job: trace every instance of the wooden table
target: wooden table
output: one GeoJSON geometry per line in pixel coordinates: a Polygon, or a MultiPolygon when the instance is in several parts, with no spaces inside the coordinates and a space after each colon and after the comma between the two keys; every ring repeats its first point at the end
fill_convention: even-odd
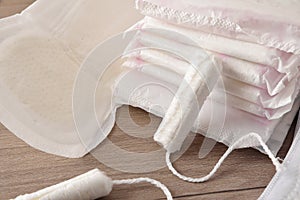
{"type": "MultiPolygon", "coordinates": [[[[100,163],[91,154],[79,159],[70,159],[47,154],[30,147],[10,132],[2,125],[0,127],[0,199],[9,199],[21,194],[33,192],[86,172],[97,167],[105,172],[114,179],[130,178],[144,176],[150,177],[158,180],[167,185],[176,199],[194,200],[195,199],[255,199],[260,196],[275,172],[274,167],[268,157],[252,149],[237,150],[233,152],[210,181],[200,184],[187,183],[178,179],[172,175],[168,169],[164,168],[160,170],[144,174],[134,174],[121,172],[108,167],[100,163]]],[[[202,136],[197,135],[192,145],[188,150],[175,164],[179,171],[190,176],[199,177],[208,173],[220,157],[226,150],[226,146],[218,143],[205,159],[198,159],[198,154],[199,148],[203,140],[202,136]]],[[[103,199],[163,199],[164,195],[160,190],[148,184],[139,184],[137,185],[128,185],[116,186],[110,196],[103,199]]],[[[126,135],[117,125],[108,138],[121,148],[134,152],[146,152],[155,150],[160,147],[153,141],[152,137],[142,139],[126,135]]],[[[30,4],[35,0],[0,0],[0,18],[19,12],[30,4]]],[[[149,122],[149,114],[136,108],[124,107],[118,111],[118,120],[129,120],[121,115],[128,108],[132,118],[137,124],[144,125],[149,122]]],[[[283,147],[280,151],[279,156],[283,158],[288,150],[292,140],[292,130],[283,147]]],[[[161,119],[151,116],[157,121],[153,126],[153,133],[161,119]]]]}

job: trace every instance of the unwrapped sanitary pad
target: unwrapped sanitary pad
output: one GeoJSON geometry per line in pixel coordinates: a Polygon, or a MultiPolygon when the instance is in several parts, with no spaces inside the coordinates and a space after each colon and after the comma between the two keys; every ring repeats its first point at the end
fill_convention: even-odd
{"type": "Polygon", "coordinates": [[[0,99],[0,121],[12,132],[32,146],[46,152],[69,157],[80,157],[88,152],[78,136],[75,126],[72,111],[72,95],[73,87],[80,65],[91,50],[108,37],[125,30],[139,19],[138,13],[131,11],[135,2],[111,1],[107,3],[96,0],[77,0],[73,1],[63,0],[54,0],[50,2],[46,0],[39,0],[20,14],[0,20],[0,99]]]}

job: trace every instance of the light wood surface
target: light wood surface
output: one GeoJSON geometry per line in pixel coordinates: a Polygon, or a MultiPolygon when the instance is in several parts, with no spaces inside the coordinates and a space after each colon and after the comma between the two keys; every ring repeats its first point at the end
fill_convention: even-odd
{"type": "MultiPolygon", "coordinates": [[[[186,200],[206,199],[204,200],[217,199],[256,199],[262,192],[274,174],[275,170],[268,157],[252,149],[237,150],[233,152],[221,167],[213,179],[205,183],[199,184],[187,183],[176,178],[165,168],[150,173],[142,174],[138,174],[126,173],[115,170],[100,163],[91,154],[79,159],[70,159],[47,154],[30,147],[7,130],[4,126],[0,124],[0,199],[9,199],[25,193],[30,193],[86,172],[94,168],[98,168],[105,172],[114,179],[131,178],[145,176],[159,180],[169,187],[175,199],[186,200]]],[[[199,177],[208,173],[220,157],[226,150],[226,146],[218,143],[206,158],[200,160],[198,157],[199,148],[203,140],[202,136],[197,135],[192,145],[178,161],[174,164],[179,171],[187,175],[199,177]]],[[[110,196],[103,199],[120,199],[124,200],[135,199],[163,199],[164,196],[160,190],[147,184],[140,184],[136,185],[128,185],[116,186],[110,196]]],[[[156,150],[160,148],[153,140],[151,136],[143,139],[126,135],[118,126],[115,126],[109,138],[113,143],[121,148],[134,152],[147,152],[156,150]]],[[[0,17],[4,17],[19,12],[27,6],[31,4],[35,0],[0,0],[0,17]]],[[[146,125],[149,121],[149,115],[145,112],[135,108],[122,107],[118,112],[118,122],[126,121],[129,118],[123,117],[122,113],[129,109],[131,117],[137,124],[146,125]]],[[[292,141],[292,134],[290,134],[279,154],[283,159],[292,141]]],[[[153,134],[159,123],[160,119],[151,116],[155,121],[153,127],[153,134]]]]}

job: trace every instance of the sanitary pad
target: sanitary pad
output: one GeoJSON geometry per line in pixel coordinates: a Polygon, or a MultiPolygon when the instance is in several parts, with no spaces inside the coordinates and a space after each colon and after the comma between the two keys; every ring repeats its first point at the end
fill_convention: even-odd
{"type": "Polygon", "coordinates": [[[12,132],[32,146],[46,152],[69,157],[80,157],[89,152],[78,137],[74,122],[72,111],[72,97],[73,85],[80,66],[84,59],[93,48],[113,34],[118,33],[128,28],[140,18],[133,8],[133,3],[114,1],[106,3],[96,0],[87,1],[83,0],[70,1],[66,0],[54,0],[50,2],[46,0],[39,0],[20,14],[0,20],[0,97],[0,121],[12,132]]]}
{"type": "Polygon", "coordinates": [[[178,25],[192,28],[238,40],[261,44],[268,47],[271,47],[295,54],[300,54],[300,50],[299,41],[300,35],[299,31],[300,25],[299,19],[300,7],[299,1],[290,0],[286,1],[275,0],[271,2],[266,0],[259,1],[245,0],[247,1],[231,0],[220,0],[216,1],[204,0],[199,1],[197,0],[167,0],[163,1],[159,0],[136,0],[136,6],[142,14],[171,22],[178,25]]]}

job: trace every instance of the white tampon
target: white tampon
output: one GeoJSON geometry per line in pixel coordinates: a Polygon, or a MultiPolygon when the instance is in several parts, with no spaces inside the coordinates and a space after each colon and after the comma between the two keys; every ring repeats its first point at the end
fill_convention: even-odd
{"type": "Polygon", "coordinates": [[[38,191],[34,193],[22,195],[15,198],[15,200],[73,200],[78,200],[76,199],[85,200],[91,200],[106,196],[111,192],[113,183],[112,180],[99,170],[99,169],[95,169],[83,174],[78,176],[74,178],[63,182],[38,191]]]}
{"type": "Polygon", "coordinates": [[[113,180],[105,175],[105,174],[98,169],[94,169],[84,174],[78,176],[74,178],[55,185],[49,187],[38,191],[34,193],[22,195],[15,198],[14,200],[92,200],[100,198],[109,195],[112,190],[113,185],[130,184],[135,184],[144,182],[149,183],[162,190],[168,200],[173,200],[172,196],[170,192],[166,186],[158,181],[147,177],[143,177],[131,179],[117,180],[113,180]]]}
{"type": "Polygon", "coordinates": [[[176,152],[181,149],[182,144],[190,131],[194,123],[205,100],[216,83],[219,77],[219,72],[215,64],[213,57],[208,57],[199,65],[195,66],[191,65],[186,73],[182,82],[166,113],[159,127],[154,136],[154,140],[160,144],[170,153],[176,152]]]}

